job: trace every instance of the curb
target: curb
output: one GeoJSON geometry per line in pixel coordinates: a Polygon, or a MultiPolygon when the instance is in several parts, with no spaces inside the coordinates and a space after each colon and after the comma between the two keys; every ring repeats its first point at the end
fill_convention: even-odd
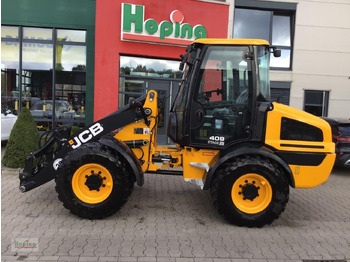
{"type": "Polygon", "coordinates": [[[20,168],[10,168],[2,166],[1,167],[1,175],[19,175],[19,173],[24,169],[20,168]]]}

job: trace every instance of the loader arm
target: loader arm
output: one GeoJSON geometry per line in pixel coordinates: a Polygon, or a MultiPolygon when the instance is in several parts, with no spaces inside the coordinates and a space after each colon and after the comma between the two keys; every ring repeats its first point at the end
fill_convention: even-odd
{"type": "Polygon", "coordinates": [[[80,130],[70,137],[70,127],[62,126],[48,132],[53,134],[39,150],[28,155],[26,158],[24,170],[19,174],[20,184],[20,189],[22,192],[26,192],[50,181],[56,177],[57,170],[61,161],[68,152],[77,148],[86,143],[97,141],[103,136],[117,129],[134,122],[144,119],[146,125],[150,125],[143,107],[147,95],[144,95],[139,98],[131,100],[128,105],[125,106],[105,117],[80,130]]]}

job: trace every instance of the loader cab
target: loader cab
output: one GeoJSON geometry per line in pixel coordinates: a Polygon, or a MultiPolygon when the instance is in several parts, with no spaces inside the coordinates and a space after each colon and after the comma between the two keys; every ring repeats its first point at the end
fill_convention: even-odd
{"type": "Polygon", "coordinates": [[[252,139],[258,103],[270,101],[269,72],[269,63],[270,49],[267,41],[261,40],[226,39],[200,39],[187,48],[187,53],[183,57],[182,63],[186,65],[180,89],[170,114],[168,134],[173,141],[183,146],[196,146],[221,149],[240,141],[247,141],[252,139]]]}

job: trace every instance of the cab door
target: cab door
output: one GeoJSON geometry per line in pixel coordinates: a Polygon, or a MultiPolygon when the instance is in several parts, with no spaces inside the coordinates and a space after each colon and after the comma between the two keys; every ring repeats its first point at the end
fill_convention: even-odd
{"type": "Polygon", "coordinates": [[[236,46],[210,46],[207,50],[200,67],[195,89],[191,105],[190,121],[191,137],[191,145],[201,144],[201,146],[216,147],[224,147],[233,142],[239,140],[250,139],[252,79],[251,61],[245,59],[246,55],[249,51],[248,47],[236,46]]]}

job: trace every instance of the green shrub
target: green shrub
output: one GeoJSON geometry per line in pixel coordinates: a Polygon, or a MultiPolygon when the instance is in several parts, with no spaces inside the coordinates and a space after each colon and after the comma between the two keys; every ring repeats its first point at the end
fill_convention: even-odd
{"type": "Polygon", "coordinates": [[[77,126],[72,126],[70,135],[72,135],[81,129],[81,127],[77,126]]]}
{"type": "Polygon", "coordinates": [[[34,151],[38,150],[39,133],[35,122],[30,112],[27,108],[23,108],[18,116],[18,118],[13,128],[6,146],[4,156],[2,160],[3,165],[7,167],[14,168],[23,168],[25,163],[26,156],[30,153],[34,151]]]}

